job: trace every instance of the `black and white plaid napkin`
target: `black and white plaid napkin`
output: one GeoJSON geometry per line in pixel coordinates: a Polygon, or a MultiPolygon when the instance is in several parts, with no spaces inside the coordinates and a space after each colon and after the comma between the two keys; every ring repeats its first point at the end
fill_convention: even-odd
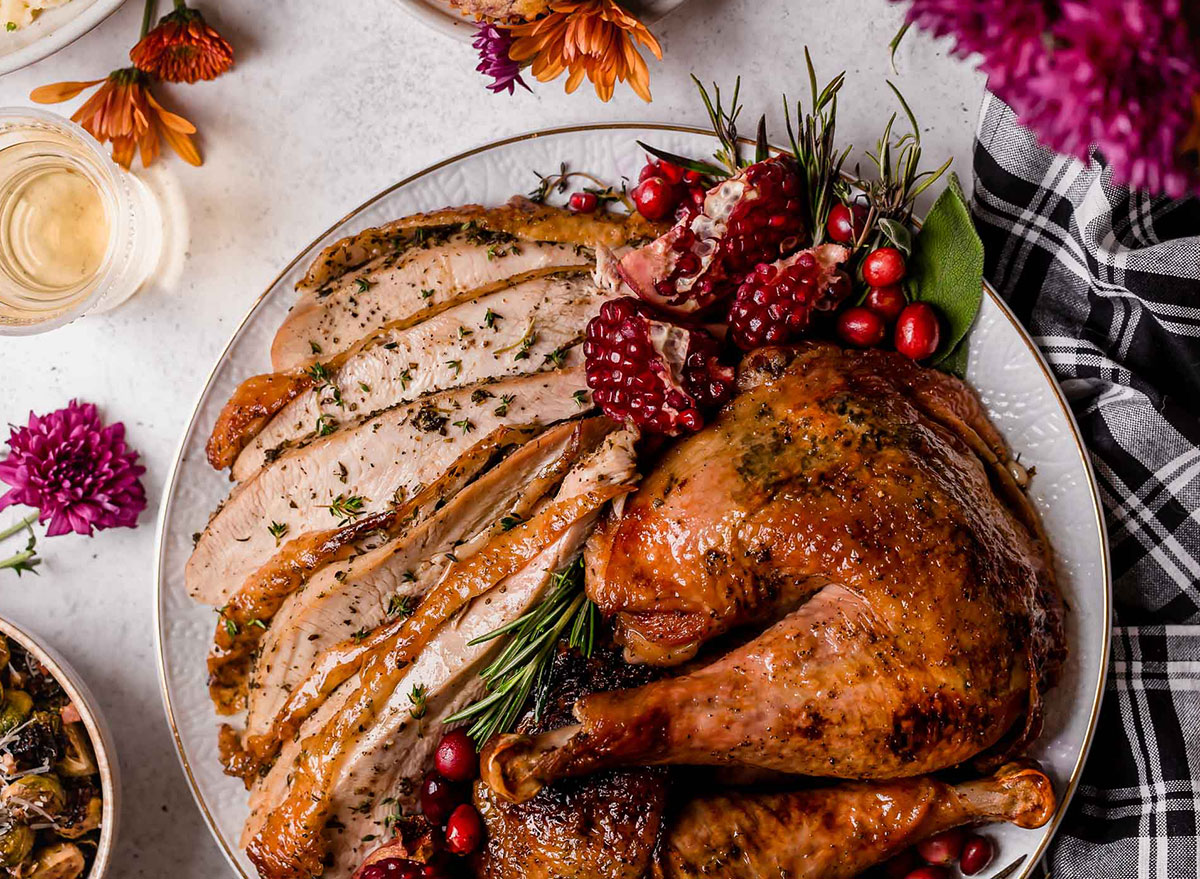
{"type": "Polygon", "coordinates": [[[1072,405],[1089,447],[1105,509],[1114,569],[1116,615],[1110,674],[1096,739],[1077,795],[1044,865],[1054,879],[1178,879],[1197,876],[1200,863],[1200,369],[1200,199],[1172,201],[1114,187],[1099,157],[1089,166],[1043,149],[1003,102],[989,94],[983,107],[974,155],[974,215],[986,249],[985,274],[1012,307],[1048,359],[1072,405]]]}

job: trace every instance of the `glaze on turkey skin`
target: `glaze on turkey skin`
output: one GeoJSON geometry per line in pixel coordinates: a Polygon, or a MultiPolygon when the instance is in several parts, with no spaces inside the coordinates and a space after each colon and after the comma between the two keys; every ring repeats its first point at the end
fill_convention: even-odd
{"type": "Polygon", "coordinates": [[[877,779],[910,776],[954,766],[991,749],[993,758],[1019,750],[1040,730],[1041,692],[1055,680],[1065,654],[1061,602],[1037,521],[1008,468],[1007,453],[972,392],[961,382],[886,352],[807,346],[759,351],[743,365],[742,391],[707,429],[673,447],[626,504],[622,515],[598,533],[588,551],[588,593],[614,621],[630,660],[666,664],[687,661],[710,639],[750,623],[766,630],[696,671],[635,689],[586,697],[575,708],[581,726],[569,740],[505,743],[494,751],[500,785],[520,797],[546,780],[616,765],[673,763],[746,765],[818,776],[877,779]]]}

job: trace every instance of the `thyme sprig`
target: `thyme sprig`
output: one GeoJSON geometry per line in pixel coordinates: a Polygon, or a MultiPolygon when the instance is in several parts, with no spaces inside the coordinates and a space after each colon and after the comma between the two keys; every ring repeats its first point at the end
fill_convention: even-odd
{"type": "Polygon", "coordinates": [[[573,648],[590,657],[595,645],[599,613],[583,591],[583,561],[577,561],[555,574],[546,597],[522,616],[470,642],[476,645],[506,636],[507,640],[499,656],[480,673],[489,694],[445,720],[446,724],[472,720],[467,732],[477,743],[483,743],[494,734],[512,729],[535,687],[548,672],[556,645],[564,636],[573,648]]]}
{"type": "Polygon", "coordinates": [[[538,185],[527,195],[530,200],[539,204],[545,204],[552,194],[556,193],[561,195],[567,193],[572,180],[581,179],[589,181],[592,185],[583,187],[582,191],[597,195],[598,205],[602,207],[608,204],[619,203],[632,213],[635,207],[623,184],[619,191],[593,175],[580,171],[569,171],[566,163],[561,163],[557,173],[545,174],[534,171],[539,180],[538,185]]]}

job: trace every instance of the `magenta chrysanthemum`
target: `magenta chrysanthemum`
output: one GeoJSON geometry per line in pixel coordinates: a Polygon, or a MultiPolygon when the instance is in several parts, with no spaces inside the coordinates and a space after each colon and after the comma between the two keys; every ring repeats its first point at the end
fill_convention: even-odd
{"type": "Polygon", "coordinates": [[[12,427],[8,443],[10,454],[0,465],[0,480],[13,487],[0,498],[0,509],[21,503],[38,509],[41,523],[48,522],[47,537],[72,531],[86,535],[110,527],[135,527],[138,516],[147,504],[140,477],[146,469],[137,464],[138,453],[125,445],[123,423],[104,426],[94,405],[72,401],[67,407],[40,417],[31,413],[26,427],[12,427]]]}
{"type": "Polygon", "coordinates": [[[520,65],[508,56],[513,40],[509,31],[488,22],[481,22],[472,45],[479,53],[481,60],[476,69],[494,81],[486,86],[495,93],[503,91],[513,94],[517,84],[530,91],[520,74],[520,65]]]}
{"type": "Polygon", "coordinates": [[[978,55],[990,89],[1009,104],[1047,147],[1086,161],[1092,148],[1099,150],[1117,183],[1177,196],[1200,190],[1200,169],[1183,148],[1194,119],[1192,97],[1200,92],[1200,36],[1189,29],[1180,0],[913,0],[908,19],[938,36],[953,35],[956,55],[978,55]]]}

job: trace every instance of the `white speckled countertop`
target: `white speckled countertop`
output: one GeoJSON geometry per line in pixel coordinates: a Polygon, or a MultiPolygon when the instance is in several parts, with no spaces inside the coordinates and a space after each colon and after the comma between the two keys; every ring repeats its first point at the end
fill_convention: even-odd
{"type": "MultiPolygon", "coordinates": [[[[0,339],[0,423],[23,422],[28,410],[53,410],[74,397],[99,403],[106,417],[126,422],[128,440],[143,453],[151,504],[136,531],[107,531],[90,540],[69,535],[41,542],[45,564],[38,579],[0,571],[0,613],[48,638],[90,683],[118,740],[125,794],[113,878],[212,879],[230,872],[195,808],[176,758],[160,701],[153,631],[153,550],[157,499],[194,399],[240,317],[285,264],[328,226],[382,188],[448,155],[512,134],[573,122],[644,120],[705,124],[688,73],[725,84],[742,75],[747,130],[764,109],[781,137],[780,91],[808,97],[802,47],[808,44],[823,78],[845,68],[849,77],[839,107],[842,142],[871,145],[893,105],[883,79],[890,74],[887,44],[899,24],[900,10],[884,0],[692,0],[657,26],[666,61],[650,65],[655,102],[647,106],[625,89],[605,106],[585,86],[569,97],[554,82],[514,97],[492,95],[481,87],[471,48],[414,23],[392,0],[273,0],[269,3],[205,0],[198,4],[235,45],[239,62],[232,73],[215,82],[165,91],[169,104],[199,125],[206,164],[194,170],[171,157],[145,176],[168,197],[174,245],[166,277],[111,314],[92,317],[43,336],[0,339]]],[[[922,123],[929,166],[952,154],[958,174],[969,179],[971,141],[983,79],[922,35],[912,32],[898,54],[898,82],[922,123]]],[[[95,78],[120,65],[137,32],[142,5],[132,1],[103,25],[55,56],[0,80],[0,105],[25,105],[30,88],[50,81],[95,78]]]]}

